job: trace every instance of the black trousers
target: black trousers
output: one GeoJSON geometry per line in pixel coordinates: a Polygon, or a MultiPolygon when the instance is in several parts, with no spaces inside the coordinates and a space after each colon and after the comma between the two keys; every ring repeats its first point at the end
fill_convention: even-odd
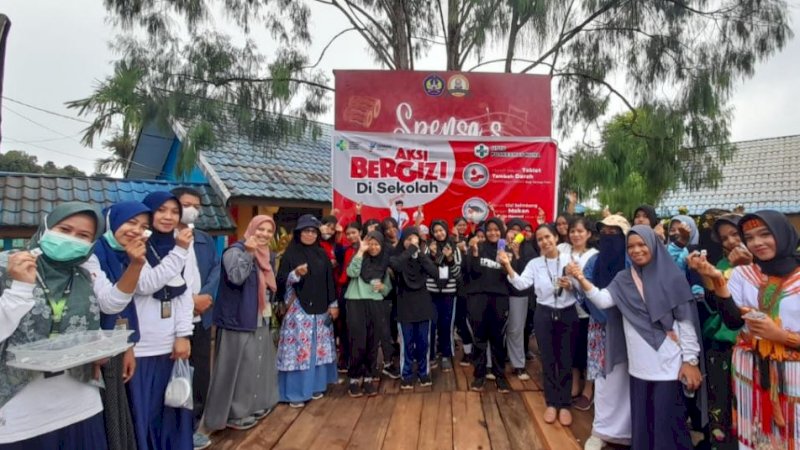
{"type": "Polygon", "coordinates": [[[492,373],[497,377],[503,377],[506,360],[506,350],[504,344],[505,327],[509,309],[509,298],[505,296],[479,294],[468,296],[467,305],[470,323],[472,327],[474,342],[473,359],[475,366],[474,374],[475,378],[485,378],[487,371],[487,347],[491,345],[492,367],[492,373]]]}
{"type": "Polygon", "coordinates": [[[384,318],[387,325],[381,332],[379,336],[380,342],[380,346],[383,352],[384,364],[392,363],[395,355],[399,353],[398,348],[399,348],[396,322],[396,299],[384,299],[381,303],[383,310],[384,318]]]}
{"type": "Polygon", "coordinates": [[[338,302],[339,308],[339,315],[334,324],[334,336],[338,343],[337,348],[338,362],[337,364],[339,368],[348,368],[350,357],[350,344],[348,331],[347,312],[347,300],[342,297],[338,302]]]}
{"type": "Polygon", "coordinates": [[[446,358],[452,358],[454,351],[454,342],[453,338],[455,301],[455,294],[433,293],[431,294],[435,310],[435,316],[431,326],[430,340],[429,347],[431,360],[435,359],[437,352],[446,358]]]}
{"type": "Polygon", "coordinates": [[[377,377],[378,351],[382,336],[387,333],[384,301],[368,300],[346,300],[346,306],[348,310],[347,325],[349,332],[349,340],[348,344],[350,357],[348,371],[348,377],[352,379],[359,379],[363,377],[377,377]]]}
{"type": "Polygon", "coordinates": [[[456,297],[455,323],[455,327],[462,341],[462,345],[469,345],[473,344],[473,336],[468,324],[467,301],[465,296],[460,295],[456,297]]]}
{"type": "Polygon", "coordinates": [[[682,391],[682,385],[680,381],[653,381],[643,380],[630,376],[630,393],[632,424],[632,433],[631,450],[688,450],[693,448],[686,421],[687,415],[686,403],[682,391]]]}
{"type": "Polygon", "coordinates": [[[190,340],[191,344],[190,363],[194,369],[193,380],[193,408],[194,428],[196,429],[202,417],[209,389],[210,377],[211,327],[204,329],[202,322],[194,323],[194,330],[190,340]]]}
{"type": "Polygon", "coordinates": [[[558,408],[569,408],[571,404],[571,371],[573,360],[573,351],[577,337],[579,321],[577,311],[574,306],[559,310],[559,321],[553,321],[553,315],[554,309],[540,304],[537,308],[534,319],[535,333],[541,357],[546,405],[558,408]]]}

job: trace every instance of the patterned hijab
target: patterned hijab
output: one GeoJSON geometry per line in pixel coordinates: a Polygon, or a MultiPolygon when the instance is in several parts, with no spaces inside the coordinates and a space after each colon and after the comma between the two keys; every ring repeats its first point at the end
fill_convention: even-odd
{"type": "MultiPolygon", "coordinates": [[[[276,277],[270,262],[271,257],[269,247],[259,247],[256,249],[255,258],[258,268],[258,279],[259,283],[258,298],[258,306],[259,316],[263,311],[267,303],[266,292],[267,288],[274,293],[277,289],[276,277]]],[[[272,223],[273,232],[277,228],[274,220],[271,216],[265,215],[257,215],[251,220],[244,234],[245,239],[254,236],[259,227],[265,223],[272,223]]]]}

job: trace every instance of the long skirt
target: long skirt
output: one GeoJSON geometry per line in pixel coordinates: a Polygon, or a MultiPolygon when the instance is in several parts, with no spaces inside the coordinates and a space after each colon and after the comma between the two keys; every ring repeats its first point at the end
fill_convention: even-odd
{"type": "Polygon", "coordinates": [[[630,376],[630,390],[632,426],[632,450],[689,450],[693,448],[687,424],[687,409],[680,381],[655,381],[643,380],[630,376]]]}
{"type": "Polygon", "coordinates": [[[221,329],[217,329],[217,350],[208,399],[205,410],[204,423],[209,430],[220,430],[225,428],[228,421],[248,417],[259,411],[267,410],[275,406],[278,400],[276,357],[276,352],[268,323],[252,332],[244,332],[221,329]]]}
{"type": "Polygon", "coordinates": [[[100,390],[104,411],[105,427],[109,450],[136,450],[135,434],[127,392],[122,376],[124,353],[114,357],[103,367],[102,372],[105,388],[100,390]]]}
{"type": "Polygon", "coordinates": [[[134,375],[127,385],[136,435],[136,439],[139,450],[193,450],[193,413],[189,409],[168,407],[164,403],[165,391],[172,375],[173,363],[169,354],[149,357],[136,357],[137,367],[134,375]]]}
{"type": "Polygon", "coordinates": [[[605,377],[600,376],[595,379],[595,410],[592,431],[592,435],[597,437],[606,442],[621,445],[630,445],[631,437],[631,418],[630,383],[627,363],[617,364],[605,377]]]}
{"type": "MultiPolygon", "coordinates": [[[[281,402],[290,402],[294,403],[305,402],[311,399],[314,394],[327,391],[327,385],[336,382],[338,377],[336,363],[335,361],[330,363],[317,365],[317,351],[313,350],[310,353],[310,359],[309,368],[304,370],[278,371],[279,398],[281,402]]],[[[317,327],[311,327],[311,349],[317,349],[317,327]]]]}
{"type": "Polygon", "coordinates": [[[0,444],[0,450],[43,450],[47,449],[70,450],[83,450],[87,449],[98,450],[107,450],[106,434],[104,426],[103,413],[98,413],[92,417],[68,426],[45,434],[21,441],[5,444],[0,444]]]}
{"type": "Polygon", "coordinates": [[[800,449],[800,352],[788,351],[786,361],[779,363],[769,359],[763,359],[756,355],[747,344],[738,343],[734,348],[732,357],[733,375],[733,388],[735,397],[734,410],[734,419],[740,449],[780,449],[795,450],[800,449]]]}

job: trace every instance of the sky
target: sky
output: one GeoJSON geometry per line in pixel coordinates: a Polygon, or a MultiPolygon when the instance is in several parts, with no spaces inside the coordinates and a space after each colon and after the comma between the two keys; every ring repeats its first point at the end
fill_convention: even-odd
{"type": "MultiPolygon", "coordinates": [[[[40,164],[50,160],[60,166],[71,164],[89,173],[93,173],[94,161],[109,154],[97,142],[93,148],[86,148],[79,141],[87,118],[69,119],[40,111],[16,102],[76,118],[76,111],[65,108],[65,102],[89,96],[98,82],[110,74],[115,56],[107,44],[115,34],[113,26],[109,24],[101,0],[1,0],[0,11],[9,16],[12,22],[6,54],[2,107],[2,139],[0,152],[18,149],[37,156],[40,164]]],[[[739,84],[733,97],[734,117],[731,127],[732,141],[739,141],[800,134],[800,121],[795,109],[800,99],[797,82],[800,71],[800,36],[790,41],[783,51],[757,66],[755,75],[739,84]]],[[[336,40],[326,53],[320,67],[331,73],[333,69],[373,69],[377,67],[357,34],[351,32],[336,40]]],[[[314,42],[308,53],[315,59],[328,39],[347,26],[338,12],[324,5],[314,5],[312,12],[314,42]]],[[[442,70],[444,49],[435,48],[428,56],[417,64],[417,70],[442,70]]],[[[791,0],[792,28],[800,24],[800,0],[791,0]]],[[[332,124],[332,111],[318,119],[332,124]]],[[[265,36],[257,36],[258,42],[270,40],[265,36]]],[[[489,67],[501,71],[501,66],[489,67]]]]}

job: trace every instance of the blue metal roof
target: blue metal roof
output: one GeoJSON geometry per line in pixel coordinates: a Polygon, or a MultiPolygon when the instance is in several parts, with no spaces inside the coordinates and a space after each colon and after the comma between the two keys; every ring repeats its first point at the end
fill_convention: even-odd
{"type": "Polygon", "coordinates": [[[38,174],[27,174],[0,172],[0,226],[17,227],[38,227],[42,216],[51,211],[55,205],[68,201],[82,201],[105,207],[120,201],[133,200],[140,201],[149,193],[155,191],[168,191],[181,186],[191,187],[201,193],[202,214],[198,221],[197,228],[212,232],[235,231],[236,226],[229,215],[221,199],[208,184],[196,183],[183,183],[149,180],[137,180],[101,178],[66,177],[38,174]]]}
{"type": "Polygon", "coordinates": [[[671,216],[677,214],[680,207],[687,207],[689,215],[700,215],[704,211],[711,208],[720,208],[732,210],[741,204],[747,212],[763,209],[773,209],[786,214],[800,214],[800,178],[797,174],[800,163],[800,135],[733,143],[737,149],[732,158],[722,169],[722,178],[717,188],[706,188],[690,191],[684,185],[665,195],[658,208],[659,216],[671,216]]]}

